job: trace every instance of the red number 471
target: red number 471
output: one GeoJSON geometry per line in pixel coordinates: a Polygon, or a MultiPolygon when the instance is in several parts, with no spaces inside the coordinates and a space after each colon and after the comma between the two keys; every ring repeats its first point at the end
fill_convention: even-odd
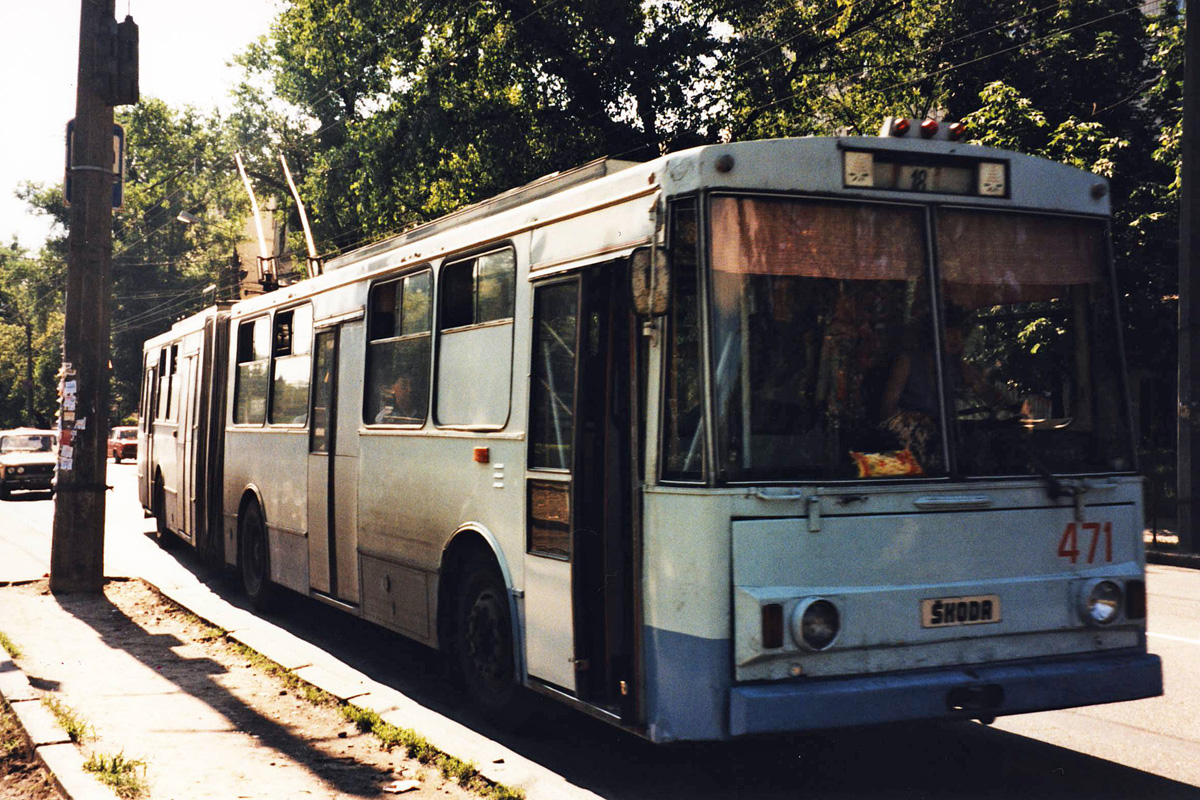
{"type": "Polygon", "coordinates": [[[1096,563],[1098,545],[1102,537],[1104,542],[1103,561],[1112,563],[1112,522],[1078,523],[1071,522],[1067,524],[1059,543],[1057,553],[1059,557],[1069,558],[1071,564],[1076,564],[1084,554],[1079,547],[1079,539],[1078,528],[1082,528],[1085,540],[1089,531],[1091,535],[1090,544],[1086,553],[1086,564],[1096,563]]]}

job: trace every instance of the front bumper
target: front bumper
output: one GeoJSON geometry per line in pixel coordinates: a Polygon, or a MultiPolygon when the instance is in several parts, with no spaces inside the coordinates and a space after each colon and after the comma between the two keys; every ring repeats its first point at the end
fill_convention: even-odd
{"type": "Polygon", "coordinates": [[[845,727],[912,720],[957,719],[988,717],[1138,699],[1162,694],[1162,674],[1160,657],[1142,652],[1121,651],[1051,659],[1040,659],[987,666],[944,668],[883,675],[812,679],[783,683],[732,687],[730,697],[730,734],[734,736],[845,727]]]}
{"type": "Polygon", "coordinates": [[[53,472],[48,474],[20,475],[4,478],[0,483],[3,488],[9,490],[46,490],[52,487],[53,472]]]}

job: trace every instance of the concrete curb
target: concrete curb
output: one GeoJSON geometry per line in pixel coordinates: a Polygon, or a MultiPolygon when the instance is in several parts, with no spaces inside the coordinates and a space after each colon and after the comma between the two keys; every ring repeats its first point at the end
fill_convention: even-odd
{"type": "Polygon", "coordinates": [[[43,694],[32,687],[23,671],[6,655],[0,659],[0,697],[4,698],[16,716],[23,736],[38,760],[48,771],[55,785],[67,800],[117,800],[117,795],[83,769],[84,759],[79,749],[42,703],[43,694]]]}
{"type": "Polygon", "coordinates": [[[440,751],[474,765],[478,772],[488,780],[525,792],[527,800],[602,800],[599,795],[569,782],[566,778],[453,720],[423,706],[397,690],[379,683],[312,644],[230,604],[203,585],[176,586],[160,585],[144,578],[145,582],[165,597],[207,623],[226,631],[229,638],[252,649],[288,670],[307,683],[357,707],[374,711],[391,724],[416,731],[440,751]]]}
{"type": "Polygon", "coordinates": [[[1163,551],[1147,550],[1146,555],[1147,562],[1153,564],[1195,569],[1200,569],[1200,555],[1196,554],[1173,553],[1163,551]]]}

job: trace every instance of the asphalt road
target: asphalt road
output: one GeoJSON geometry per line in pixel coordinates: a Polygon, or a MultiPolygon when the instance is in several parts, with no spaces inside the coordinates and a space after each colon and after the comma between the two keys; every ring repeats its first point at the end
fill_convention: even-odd
{"type": "MultiPolygon", "coordinates": [[[[557,705],[536,700],[532,720],[519,731],[498,730],[470,714],[436,653],[296,595],[272,621],[318,644],[356,668],[465,723],[605,797],[622,800],[673,798],[813,798],[1200,798],[1200,571],[1153,566],[1149,567],[1150,648],[1164,659],[1166,696],[1128,703],[1004,718],[989,727],[973,723],[908,725],[729,743],[656,747],[557,705]]],[[[237,593],[180,551],[178,558],[163,552],[142,534],[149,528],[136,499],[133,464],[110,464],[106,562],[108,575],[162,575],[164,571],[190,569],[232,597],[237,593]]],[[[53,504],[46,494],[31,494],[0,503],[0,582],[38,577],[48,570],[53,504]]]]}

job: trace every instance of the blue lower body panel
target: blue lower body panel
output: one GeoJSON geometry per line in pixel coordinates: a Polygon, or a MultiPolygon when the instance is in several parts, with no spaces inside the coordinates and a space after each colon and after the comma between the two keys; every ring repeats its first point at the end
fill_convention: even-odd
{"type": "Polygon", "coordinates": [[[946,668],[843,678],[821,678],[774,684],[732,687],[730,694],[729,733],[734,736],[820,729],[926,719],[955,719],[1003,715],[1131,700],[1162,694],[1161,660],[1153,654],[1126,651],[1107,654],[1090,654],[1067,658],[1034,660],[986,666],[946,668]]]}

